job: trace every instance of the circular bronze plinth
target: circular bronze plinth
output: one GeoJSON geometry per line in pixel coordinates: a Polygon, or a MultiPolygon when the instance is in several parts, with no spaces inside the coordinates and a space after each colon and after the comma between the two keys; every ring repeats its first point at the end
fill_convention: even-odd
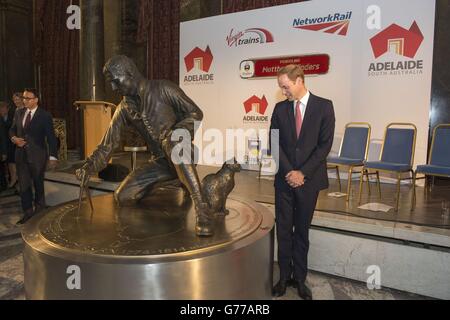
{"type": "Polygon", "coordinates": [[[215,217],[215,234],[211,237],[196,237],[195,232],[195,213],[190,201],[181,206],[171,205],[126,207],[118,208],[111,194],[93,198],[94,212],[85,202],[78,214],[78,202],[71,202],[52,209],[30,220],[22,232],[26,244],[24,252],[25,270],[25,289],[27,298],[35,299],[269,299],[272,281],[272,231],[274,223],[272,215],[265,207],[234,198],[228,199],[227,206],[230,211],[229,215],[215,217]]]}

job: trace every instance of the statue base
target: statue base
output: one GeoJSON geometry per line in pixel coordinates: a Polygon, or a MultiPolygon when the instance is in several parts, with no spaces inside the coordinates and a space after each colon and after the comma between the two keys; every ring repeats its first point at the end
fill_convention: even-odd
{"type": "Polygon", "coordinates": [[[85,200],[78,214],[78,200],[48,210],[31,219],[24,228],[22,234],[24,240],[25,288],[26,299],[178,299],[182,300],[199,299],[271,299],[273,263],[273,235],[274,219],[269,210],[261,205],[236,198],[228,198],[227,203],[229,215],[215,218],[215,234],[211,237],[196,237],[195,232],[195,211],[190,201],[182,204],[151,206],[143,204],[133,207],[117,207],[112,195],[93,197],[94,213],[85,200]]]}

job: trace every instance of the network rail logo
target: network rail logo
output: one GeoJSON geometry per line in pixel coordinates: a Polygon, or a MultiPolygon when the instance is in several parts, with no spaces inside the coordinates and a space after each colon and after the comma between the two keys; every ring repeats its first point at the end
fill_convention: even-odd
{"type": "Polygon", "coordinates": [[[326,16],[317,17],[297,18],[293,20],[293,28],[300,29],[315,31],[321,31],[327,33],[337,34],[342,36],[346,36],[348,31],[351,19],[352,11],[349,11],[345,13],[339,13],[329,14],[326,16]]]}

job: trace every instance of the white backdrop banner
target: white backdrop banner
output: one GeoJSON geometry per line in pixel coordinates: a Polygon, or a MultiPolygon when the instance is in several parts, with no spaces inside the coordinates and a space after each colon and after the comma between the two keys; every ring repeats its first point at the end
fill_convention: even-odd
{"type": "Polygon", "coordinates": [[[205,153],[214,154],[225,161],[230,155],[248,152],[248,140],[261,139],[265,148],[273,107],[277,102],[284,100],[274,75],[280,66],[291,63],[301,64],[307,75],[304,83],[312,93],[333,100],[336,116],[336,127],[333,153],[338,150],[345,124],[350,121],[369,122],[372,127],[372,140],[369,159],[378,159],[380,147],[386,125],[392,122],[406,122],[415,124],[418,130],[415,163],[426,163],[426,157],[430,104],[435,5],[434,0],[357,0],[335,1],[317,0],[293,4],[224,15],[182,23],[180,30],[180,87],[204,110],[204,120],[196,135],[195,142],[200,149],[200,163],[207,164],[205,153]],[[246,138],[239,137],[231,130],[241,129],[246,138]]]}

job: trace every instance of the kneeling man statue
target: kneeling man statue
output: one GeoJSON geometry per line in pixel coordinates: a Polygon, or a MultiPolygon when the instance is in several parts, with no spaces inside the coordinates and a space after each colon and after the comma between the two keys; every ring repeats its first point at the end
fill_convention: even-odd
{"type": "Polygon", "coordinates": [[[143,77],[132,60],[125,56],[120,55],[112,58],[105,64],[103,72],[113,89],[123,95],[123,99],[116,109],[110,124],[102,140],[93,153],[87,159],[81,168],[77,170],[76,175],[82,182],[82,188],[87,186],[89,176],[100,171],[106,167],[114,149],[118,148],[121,140],[121,134],[127,126],[133,126],[146,142],[153,156],[151,161],[131,172],[124,180],[114,194],[115,199],[120,206],[133,206],[147,195],[157,183],[178,179],[189,192],[196,209],[196,235],[201,236],[213,236],[214,228],[212,213],[202,194],[200,181],[193,161],[173,161],[171,154],[178,141],[173,141],[172,136],[176,129],[186,129],[190,134],[191,139],[190,143],[193,151],[192,140],[194,136],[194,122],[202,120],[203,114],[199,107],[175,84],[166,80],[148,80],[143,77]]]}

